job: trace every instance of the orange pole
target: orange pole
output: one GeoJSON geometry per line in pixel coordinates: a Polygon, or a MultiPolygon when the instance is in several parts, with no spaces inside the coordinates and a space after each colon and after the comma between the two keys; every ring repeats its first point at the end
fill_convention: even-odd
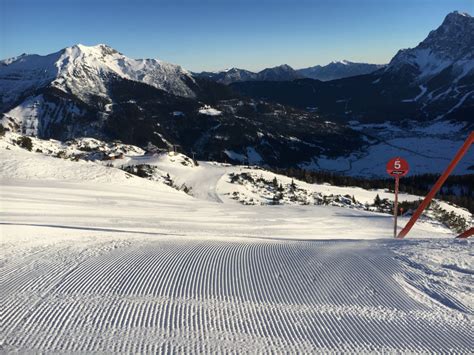
{"type": "Polygon", "coordinates": [[[437,181],[432,188],[415,212],[409,221],[405,226],[399,233],[398,238],[404,238],[408,233],[416,222],[422,213],[429,204],[438,191],[461,159],[469,149],[474,141],[474,132],[471,132],[466,140],[463,145],[456,154],[444,172],[437,181]]]}
{"type": "Polygon", "coordinates": [[[474,235],[474,228],[471,228],[467,230],[455,238],[457,238],[462,239],[470,237],[474,235]]]}

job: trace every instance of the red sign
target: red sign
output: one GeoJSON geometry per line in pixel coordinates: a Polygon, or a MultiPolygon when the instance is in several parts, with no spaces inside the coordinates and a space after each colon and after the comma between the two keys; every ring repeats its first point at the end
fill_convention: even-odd
{"type": "Polygon", "coordinates": [[[388,162],[386,166],[386,170],[388,174],[394,177],[399,176],[397,177],[405,176],[409,171],[409,165],[407,161],[402,158],[398,157],[394,158],[393,158],[388,162]]]}

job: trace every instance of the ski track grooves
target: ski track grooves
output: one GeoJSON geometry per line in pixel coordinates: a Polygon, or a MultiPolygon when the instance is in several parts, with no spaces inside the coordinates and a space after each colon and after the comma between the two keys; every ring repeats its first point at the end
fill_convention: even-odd
{"type": "Polygon", "coordinates": [[[144,353],[239,351],[273,351],[298,352],[355,351],[469,352],[472,348],[472,315],[457,309],[463,316],[442,322],[431,317],[434,305],[420,303],[409,296],[393,276],[405,271],[404,260],[400,260],[380,242],[255,240],[239,242],[217,240],[179,241],[147,240],[96,253],[70,247],[31,250],[29,254],[3,265],[0,292],[3,308],[1,319],[2,349],[7,351],[110,352],[144,353]]]}

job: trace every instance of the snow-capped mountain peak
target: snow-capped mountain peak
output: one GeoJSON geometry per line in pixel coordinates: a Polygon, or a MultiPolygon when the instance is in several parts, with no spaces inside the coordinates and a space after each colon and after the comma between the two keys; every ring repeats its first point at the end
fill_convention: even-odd
{"type": "Polygon", "coordinates": [[[332,61],[328,64],[331,65],[331,64],[338,65],[348,65],[352,64],[352,62],[345,60],[335,60],[337,61],[332,61]]]}
{"type": "Polygon", "coordinates": [[[0,61],[0,66],[4,66],[9,65],[14,62],[23,58],[24,57],[28,56],[28,54],[24,53],[17,56],[12,57],[1,60],[0,61]]]}
{"type": "Polygon", "coordinates": [[[46,86],[52,86],[64,91],[75,95],[86,102],[91,95],[103,97],[108,97],[108,83],[114,78],[121,78],[145,83],[179,96],[194,97],[195,94],[188,84],[195,82],[190,73],[177,65],[168,63],[155,59],[131,59],[109,46],[102,44],[91,46],[77,44],[48,55],[23,55],[2,61],[0,67],[0,108],[4,108],[16,102],[25,92],[33,91],[46,86]]]}
{"type": "Polygon", "coordinates": [[[386,71],[399,70],[404,67],[411,67],[420,80],[436,75],[445,69],[452,66],[460,75],[464,75],[474,69],[473,61],[474,59],[474,18],[467,14],[455,11],[447,15],[442,23],[437,29],[430,32],[426,39],[421,42],[416,48],[400,50],[390,63],[386,71]]]}
{"type": "Polygon", "coordinates": [[[180,66],[168,63],[155,59],[131,59],[107,45],[101,44],[94,46],[87,46],[79,44],[65,49],[63,54],[57,63],[61,71],[69,73],[74,73],[79,67],[83,68],[86,75],[92,70],[98,76],[116,75],[130,80],[139,81],[180,96],[191,97],[195,95],[183,80],[183,76],[188,76],[192,80],[188,72],[181,68],[180,66]]]}
{"type": "Polygon", "coordinates": [[[422,48],[427,48],[443,56],[454,60],[463,58],[468,59],[474,59],[474,18],[465,13],[460,13],[456,11],[448,14],[439,28],[430,32],[428,36],[419,46],[422,48]]]}

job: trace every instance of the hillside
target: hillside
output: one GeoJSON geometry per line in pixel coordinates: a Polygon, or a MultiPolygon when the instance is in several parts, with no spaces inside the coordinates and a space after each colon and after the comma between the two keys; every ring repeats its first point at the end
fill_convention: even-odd
{"type": "MultiPolygon", "coordinates": [[[[256,166],[229,165],[215,162],[197,161],[182,154],[172,152],[149,154],[137,147],[115,143],[111,144],[92,139],[75,140],[64,143],[52,140],[47,141],[36,139],[31,139],[31,153],[22,147],[21,136],[14,134],[7,134],[0,142],[3,147],[5,178],[38,179],[49,179],[73,181],[87,181],[106,182],[140,186],[142,181],[146,186],[155,186],[184,193],[199,200],[235,205],[271,206],[275,205],[324,207],[329,206],[339,207],[356,211],[385,213],[387,218],[392,214],[393,193],[386,189],[367,189],[349,186],[333,186],[327,183],[319,184],[311,184],[267,171],[256,166]],[[69,164],[74,170],[63,168],[62,164],[69,164]],[[48,163],[41,166],[43,160],[48,163]]],[[[425,215],[426,223],[451,228],[451,233],[455,234],[467,229],[472,222],[472,214],[466,210],[438,200],[425,215]],[[452,218],[447,218],[451,211],[455,214],[452,218]]],[[[420,196],[401,193],[399,197],[400,202],[412,203],[421,200],[420,196]]]]}
{"type": "MultiPolygon", "coordinates": [[[[339,205],[295,205],[290,201],[277,205],[247,206],[227,194],[236,190],[243,196],[265,202],[265,190],[244,180],[234,186],[231,182],[233,176],[246,174],[270,180],[276,178],[285,186],[292,181],[257,168],[234,167],[217,163],[197,162],[176,153],[144,157],[139,149],[92,140],[70,142],[32,140],[33,147],[43,152],[30,152],[7,140],[0,141],[1,248],[3,252],[0,267],[5,278],[0,292],[4,305],[2,349],[6,351],[77,352],[204,351],[279,350],[282,346],[293,352],[440,351],[469,351],[472,308],[469,291],[471,267],[467,262],[470,241],[454,242],[452,233],[445,226],[428,219],[418,222],[407,241],[390,240],[392,220],[390,215],[339,205]],[[169,174],[172,181],[139,177],[110,165],[132,165],[146,163],[156,168],[156,175],[169,174]],[[179,190],[178,180],[187,183],[196,197],[179,190]],[[105,156],[116,156],[115,160],[100,160],[105,156]]],[[[369,201],[376,191],[295,182],[299,188],[324,194],[353,194],[357,199],[369,201]]]]}

